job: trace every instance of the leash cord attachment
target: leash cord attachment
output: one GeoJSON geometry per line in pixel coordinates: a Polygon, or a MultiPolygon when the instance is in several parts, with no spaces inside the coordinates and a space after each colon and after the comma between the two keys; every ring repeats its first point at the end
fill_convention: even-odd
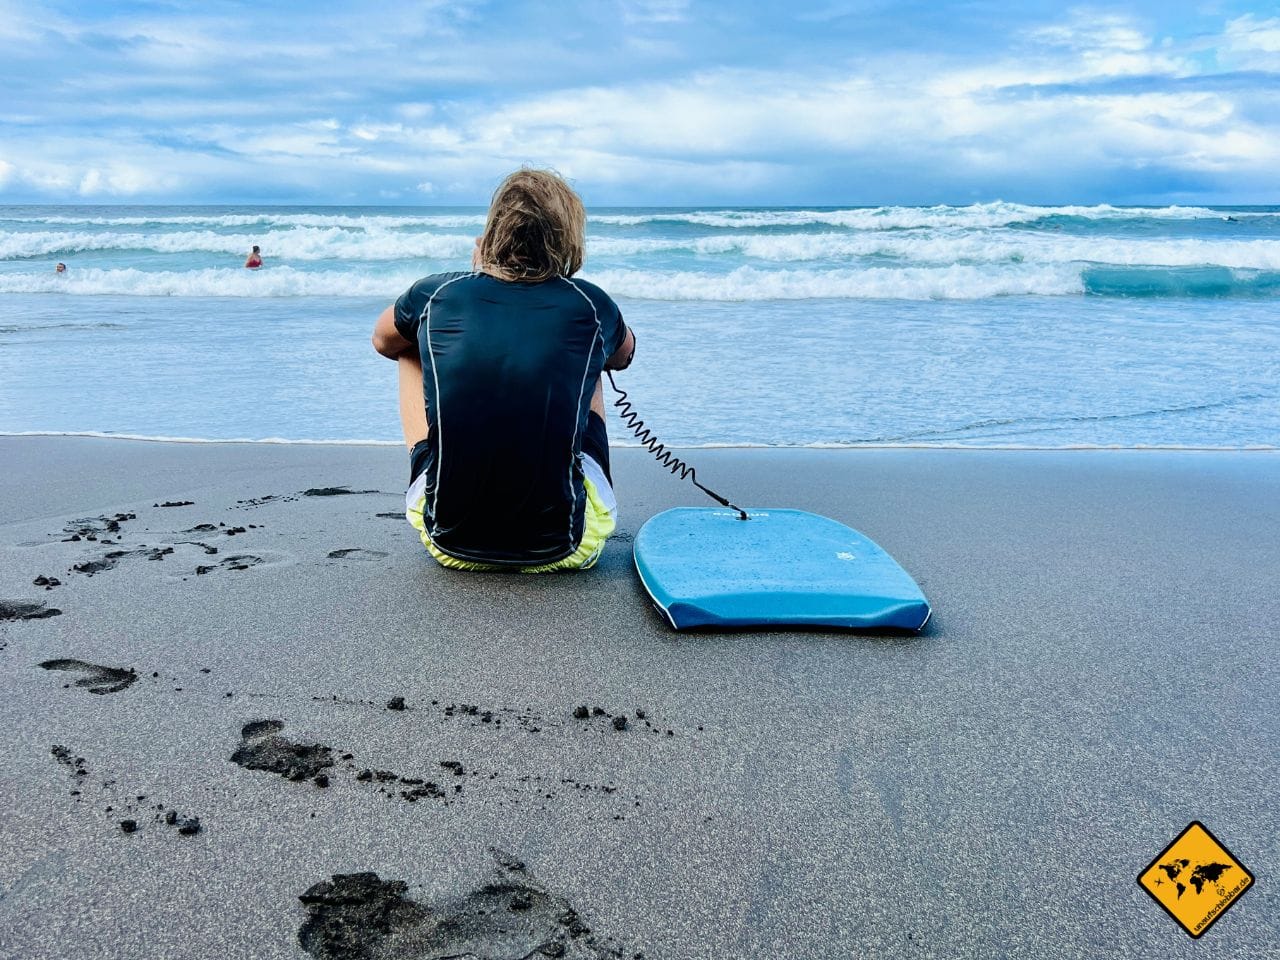
{"type": "Polygon", "coordinates": [[[658,463],[680,479],[687,479],[695,486],[721,505],[737,511],[741,520],[749,520],[746,511],[698,481],[696,477],[696,469],[677,456],[662,443],[656,437],[634,410],[626,392],[617,386],[611,371],[605,370],[606,374],[613,389],[618,395],[613,404],[623,422],[635,435],[642,445],[654,456],[658,463]]]}

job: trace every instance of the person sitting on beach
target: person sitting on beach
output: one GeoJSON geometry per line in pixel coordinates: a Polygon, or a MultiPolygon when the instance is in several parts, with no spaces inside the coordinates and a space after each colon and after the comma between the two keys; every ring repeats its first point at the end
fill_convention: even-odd
{"type": "Polygon", "coordinates": [[[262,259],[260,253],[260,249],[258,245],[254,245],[244,264],[245,267],[251,269],[257,269],[262,266],[262,259]]]}
{"type": "Polygon", "coordinates": [[[576,192],[555,172],[525,168],[507,177],[494,193],[482,235],[476,241],[471,271],[437,274],[417,281],[377,319],[372,340],[377,353],[398,361],[400,413],[411,462],[405,514],[430,554],[445,567],[473,570],[514,569],[532,573],[593,567],[615,525],[616,501],[612,490],[601,373],[629,366],[636,343],[615,302],[595,284],[570,278],[582,267],[585,244],[585,209],[576,192]]]}

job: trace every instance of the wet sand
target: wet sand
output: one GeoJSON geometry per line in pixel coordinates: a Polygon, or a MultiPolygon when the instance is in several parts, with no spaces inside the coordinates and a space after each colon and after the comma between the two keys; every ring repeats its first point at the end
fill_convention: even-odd
{"type": "Polygon", "coordinates": [[[430,562],[400,514],[407,459],[399,448],[188,444],[35,437],[0,440],[0,955],[28,958],[685,957],[1258,957],[1280,952],[1280,768],[1280,456],[1264,453],[697,450],[698,478],[747,507],[791,506],[831,515],[876,539],[918,579],[936,613],[921,637],[805,632],[674,635],[650,607],[631,568],[630,537],[658,509],[709,502],[634,450],[614,450],[622,521],[595,572],[557,577],[457,574],[430,562]],[[1134,882],[1139,870],[1196,818],[1227,844],[1259,880],[1199,942],[1186,937],[1134,882]]]}

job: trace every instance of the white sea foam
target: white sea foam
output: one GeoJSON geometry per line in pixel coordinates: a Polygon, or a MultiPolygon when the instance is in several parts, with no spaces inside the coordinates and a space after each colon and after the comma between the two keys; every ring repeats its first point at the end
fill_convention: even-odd
{"type": "Polygon", "coordinates": [[[403,446],[403,440],[377,439],[295,439],[279,437],[247,438],[210,438],[106,432],[102,431],[18,431],[14,432],[0,432],[0,437],[66,437],[188,444],[255,444],[306,445],[375,446],[403,446]]]}
{"type": "MultiPolygon", "coordinates": [[[[878,268],[851,270],[763,270],[744,266],[723,275],[689,271],[614,270],[592,271],[585,276],[616,296],[651,300],[758,301],[820,298],[969,299],[1021,294],[1066,295],[1084,292],[1081,269],[1068,266],[1017,265],[878,268]]],[[[282,266],[254,272],[235,267],[177,272],[87,268],[62,277],[47,271],[0,274],[0,293],[31,293],[89,295],[229,297],[297,297],[301,296],[396,297],[419,277],[415,271],[304,271],[282,266]]]]}
{"type": "Polygon", "coordinates": [[[110,270],[86,267],[63,277],[47,271],[0,274],[0,293],[32,293],[82,295],[229,297],[295,297],[302,296],[395,298],[420,277],[420,271],[383,272],[303,271],[282,266],[256,271],[241,268],[212,268],[189,271],[144,271],[131,268],[110,270]]]}
{"type": "MultiPolygon", "coordinates": [[[[955,263],[1096,263],[1120,265],[1177,266],[1211,265],[1237,269],[1280,270],[1280,240],[1262,239],[1085,237],[1074,234],[932,229],[906,232],[742,233],[703,237],[629,238],[589,236],[588,258],[612,259],[683,253],[703,257],[737,257],[770,262],[846,263],[865,258],[886,258],[910,264],[945,265],[955,263]]],[[[363,262],[435,261],[434,269],[464,268],[475,241],[470,234],[296,227],[262,234],[221,233],[205,231],[107,233],[88,231],[0,231],[0,261],[98,252],[141,252],[209,254],[239,259],[252,244],[260,244],[268,261],[340,261],[363,262]]]]}
{"type": "MultiPolygon", "coordinates": [[[[788,210],[784,209],[680,211],[676,212],[591,216],[591,222],[621,225],[635,225],[658,222],[680,222],[718,228],[750,228],[788,226],[825,225],[866,230],[893,230],[942,227],[987,228],[1034,222],[1054,217],[1074,217],[1093,220],[1157,219],[1168,220],[1222,219],[1224,212],[1201,207],[1126,208],[1109,205],[1042,207],[998,201],[967,206],[900,207],[892,206],[830,210],[788,210]]],[[[1233,216],[1277,216],[1258,212],[1236,212],[1233,216]]]]}
{"type": "Polygon", "coordinates": [[[872,268],[857,270],[762,270],[744,266],[722,275],[677,271],[607,270],[589,273],[586,277],[616,296],[636,299],[682,301],[749,301],[844,298],[853,299],[979,299],[997,296],[1030,295],[1066,295],[1083,293],[1084,287],[1080,268],[1020,265],[1000,268],[960,265],[941,267],[872,268]]]}
{"type": "Polygon", "coordinates": [[[588,245],[589,254],[617,257],[686,251],[705,256],[732,255],[777,262],[834,262],[873,257],[883,257],[920,264],[985,263],[1038,263],[1042,264],[1101,263],[1128,266],[1183,266],[1210,265],[1244,269],[1280,270],[1280,240],[1136,239],[1058,235],[946,231],[931,230],[923,233],[903,233],[734,235],[679,239],[634,239],[594,238],[588,245]]]}
{"type": "Polygon", "coordinates": [[[203,226],[211,228],[229,228],[255,226],[274,226],[333,227],[353,229],[384,229],[424,227],[443,228],[483,227],[485,214],[462,214],[382,215],[378,214],[300,213],[210,214],[186,215],[122,216],[98,216],[40,215],[0,217],[0,223],[97,226],[109,227],[172,226],[203,226]]]}
{"type": "MultiPolygon", "coordinates": [[[[973,205],[917,207],[889,206],[827,210],[767,209],[712,209],[589,214],[589,223],[629,226],[660,223],[683,223],[720,228],[742,228],[823,225],[869,230],[939,227],[996,227],[1019,223],[1031,223],[1052,217],[1073,217],[1092,220],[1122,220],[1145,219],[1176,220],[1222,219],[1226,212],[1202,207],[1118,207],[1110,205],[1045,207],[997,201],[973,205]]],[[[416,214],[262,212],[253,214],[222,214],[213,212],[177,215],[78,216],[48,213],[33,208],[30,213],[0,217],[0,223],[127,227],[150,226],[200,226],[215,228],[294,226],[369,229],[429,228],[441,229],[482,227],[485,219],[484,213],[424,212],[416,214]]],[[[1237,219],[1280,216],[1275,213],[1234,210],[1229,214],[1237,219]]]]}
{"type": "Polygon", "coordinates": [[[110,233],[79,231],[0,232],[0,259],[17,259],[100,251],[151,251],[163,253],[208,253],[243,256],[252,245],[261,245],[265,257],[303,261],[328,260],[383,261],[418,259],[455,260],[468,258],[474,243],[473,235],[391,232],[384,229],[356,231],[339,227],[296,227],[264,234],[225,234],[208,231],[187,231],[168,233],[110,233]]]}

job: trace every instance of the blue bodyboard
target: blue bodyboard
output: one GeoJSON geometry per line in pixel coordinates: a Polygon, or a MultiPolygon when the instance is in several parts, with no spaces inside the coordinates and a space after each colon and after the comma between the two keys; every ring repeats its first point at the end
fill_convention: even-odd
{"type": "Polygon", "coordinates": [[[659,513],[644,524],[634,539],[634,562],[646,591],[674,629],[705,627],[803,626],[860,629],[885,627],[919,631],[930,617],[930,606],[913,578],[873,541],[837,521],[811,513],[789,509],[747,510],[750,519],[743,521],[736,511],[710,508],[676,508],[659,513]]]}

